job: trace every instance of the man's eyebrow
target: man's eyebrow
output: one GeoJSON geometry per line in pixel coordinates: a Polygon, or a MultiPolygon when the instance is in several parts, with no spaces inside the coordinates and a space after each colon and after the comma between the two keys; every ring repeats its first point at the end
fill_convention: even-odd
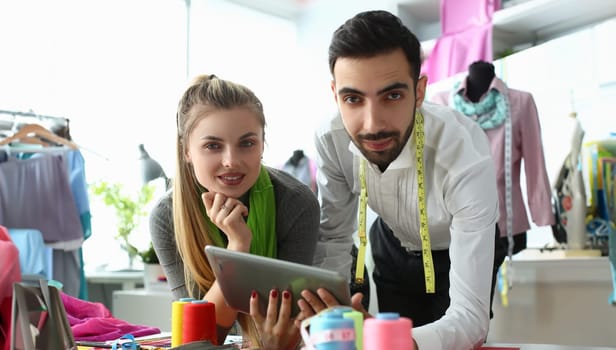
{"type": "Polygon", "coordinates": [[[402,89],[407,90],[409,89],[408,84],[399,82],[396,82],[379,90],[376,95],[380,95],[389,91],[397,89],[402,89]]]}
{"type": "MultiPolygon", "coordinates": [[[[401,89],[407,90],[409,89],[408,84],[399,82],[398,82],[391,84],[377,91],[377,95],[380,95],[387,92],[392,91],[390,90],[401,89]]],[[[363,92],[354,88],[348,87],[344,87],[340,89],[339,88],[338,93],[339,95],[346,94],[366,95],[363,92]]]]}
{"type": "Polygon", "coordinates": [[[346,94],[351,94],[364,95],[364,93],[359,90],[349,87],[344,87],[340,89],[339,88],[338,93],[339,95],[346,94]]]}

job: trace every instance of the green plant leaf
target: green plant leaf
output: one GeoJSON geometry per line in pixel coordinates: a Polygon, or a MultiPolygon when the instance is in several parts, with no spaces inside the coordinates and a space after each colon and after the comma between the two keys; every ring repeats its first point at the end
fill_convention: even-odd
{"type": "MultiPolygon", "coordinates": [[[[122,184],[117,183],[110,183],[105,181],[101,181],[90,185],[90,190],[93,195],[102,198],[104,204],[114,209],[117,221],[117,232],[114,239],[119,240],[122,248],[128,253],[131,258],[138,255],[146,262],[144,256],[139,252],[137,248],[130,243],[129,238],[131,234],[139,224],[139,219],[147,215],[145,208],[148,203],[152,200],[154,193],[154,186],[147,184],[142,186],[135,197],[124,193],[122,184]]],[[[154,258],[148,257],[148,261],[154,258]]]]}

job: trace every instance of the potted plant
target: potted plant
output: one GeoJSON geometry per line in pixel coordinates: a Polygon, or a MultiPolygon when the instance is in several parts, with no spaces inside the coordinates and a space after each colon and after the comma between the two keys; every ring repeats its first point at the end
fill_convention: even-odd
{"type": "Polygon", "coordinates": [[[138,254],[144,264],[144,286],[146,290],[157,290],[166,289],[166,277],[163,270],[155,251],[151,241],[148,249],[139,252],[138,254]]]}
{"type": "Polygon", "coordinates": [[[150,261],[157,259],[153,249],[149,254],[149,249],[141,253],[131,242],[129,238],[131,234],[138,226],[142,217],[146,216],[145,206],[152,200],[154,192],[154,187],[146,184],[140,188],[136,196],[132,196],[124,192],[122,184],[116,183],[101,181],[94,184],[90,185],[90,190],[95,196],[102,197],[104,203],[109,206],[115,209],[117,223],[117,231],[115,238],[120,241],[122,249],[128,253],[129,263],[129,268],[133,267],[134,257],[141,256],[142,260],[147,259],[150,261]]]}

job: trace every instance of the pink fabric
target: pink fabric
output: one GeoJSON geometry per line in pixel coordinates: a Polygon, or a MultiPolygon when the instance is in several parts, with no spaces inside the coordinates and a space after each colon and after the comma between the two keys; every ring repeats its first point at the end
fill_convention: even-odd
{"type": "Polygon", "coordinates": [[[12,318],[12,306],[13,284],[21,280],[21,275],[19,261],[19,251],[11,239],[6,228],[0,225],[0,316],[0,350],[9,350],[10,346],[10,334],[12,318]]]}
{"type": "Polygon", "coordinates": [[[500,1],[496,0],[442,0],[440,8],[441,32],[445,34],[451,34],[463,31],[469,28],[482,25],[491,22],[493,13],[500,8],[500,1]]]}
{"type": "Polygon", "coordinates": [[[122,320],[114,318],[111,313],[104,305],[100,303],[84,301],[80,299],[73,297],[65,293],[61,293],[61,297],[64,304],[68,320],[74,336],[75,340],[92,341],[104,341],[115,340],[124,335],[129,333],[136,337],[160,333],[160,328],[138,325],[134,325],[122,320]]]}
{"type": "Polygon", "coordinates": [[[441,35],[438,39],[432,51],[422,66],[421,74],[428,76],[428,83],[433,83],[451,76],[455,74],[466,70],[469,65],[477,60],[492,61],[493,57],[492,48],[492,13],[500,7],[500,0],[441,0],[441,35]]]}
{"type": "MultiPolygon", "coordinates": [[[[528,92],[507,88],[504,82],[498,78],[494,78],[490,87],[502,92],[507,91],[507,97],[509,105],[512,124],[512,182],[513,230],[515,234],[527,231],[530,227],[528,216],[522,195],[520,180],[521,165],[523,159],[526,178],[527,196],[528,207],[533,221],[537,226],[553,225],[555,221],[551,201],[551,187],[545,164],[544,154],[542,145],[541,132],[537,109],[532,95],[528,92]]],[[[500,205],[499,229],[502,237],[507,236],[506,225],[505,187],[504,150],[505,130],[504,125],[485,131],[490,141],[492,156],[495,162],[500,205]]],[[[446,91],[435,95],[430,99],[434,102],[446,105],[450,103],[451,93],[446,91]]],[[[465,89],[465,79],[456,92],[465,89]]]]}
{"type": "Polygon", "coordinates": [[[432,52],[422,67],[422,74],[427,75],[429,84],[449,77],[455,74],[466,70],[470,64],[478,60],[488,61],[492,60],[492,24],[485,24],[455,34],[449,35],[439,38],[432,52]]]}

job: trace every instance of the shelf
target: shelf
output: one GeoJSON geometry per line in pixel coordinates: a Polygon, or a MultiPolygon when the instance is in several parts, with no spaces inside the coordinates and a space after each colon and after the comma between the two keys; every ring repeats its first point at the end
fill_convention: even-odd
{"type": "MultiPolygon", "coordinates": [[[[616,0],[587,0],[582,2],[578,0],[530,0],[503,9],[495,12],[493,16],[493,41],[494,51],[497,52],[505,48],[511,48],[522,45],[532,46],[571,32],[616,16],[616,0]]],[[[399,15],[403,21],[418,37],[426,46],[430,47],[430,40],[435,40],[440,34],[439,9],[439,0],[406,0],[398,3],[399,15]],[[435,29],[438,25],[439,29],[435,29]]]]}
{"type": "Polygon", "coordinates": [[[494,40],[506,42],[511,46],[527,43],[534,43],[543,42],[574,31],[578,29],[616,16],[616,2],[603,0],[586,0],[582,2],[575,0],[532,0],[497,11],[493,14],[494,40]]]}

